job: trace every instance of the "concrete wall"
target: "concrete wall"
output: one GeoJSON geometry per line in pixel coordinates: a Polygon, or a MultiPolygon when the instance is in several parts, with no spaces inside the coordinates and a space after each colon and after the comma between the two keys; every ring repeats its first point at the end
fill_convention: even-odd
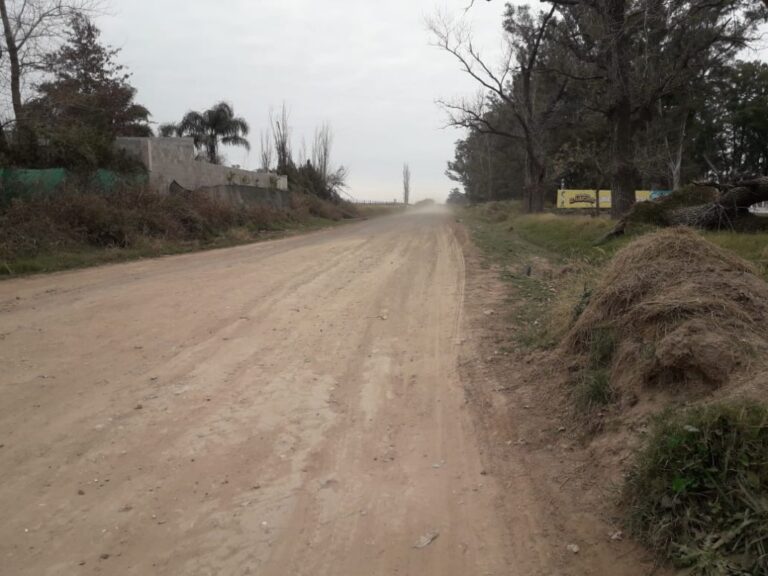
{"type": "Polygon", "coordinates": [[[190,190],[206,187],[213,187],[231,184],[264,188],[272,188],[285,191],[289,188],[287,177],[270,173],[258,172],[216,165],[203,161],[195,160],[195,150],[192,138],[140,138],[122,137],[117,139],[116,146],[137,158],[143,163],[149,172],[149,185],[161,192],[166,192],[173,181],[190,190]]]}
{"type": "Polygon", "coordinates": [[[228,203],[241,206],[250,205],[261,205],[280,210],[289,210],[291,202],[291,193],[285,190],[261,188],[257,187],[240,185],[222,185],[224,186],[204,187],[199,189],[213,197],[228,203]]]}

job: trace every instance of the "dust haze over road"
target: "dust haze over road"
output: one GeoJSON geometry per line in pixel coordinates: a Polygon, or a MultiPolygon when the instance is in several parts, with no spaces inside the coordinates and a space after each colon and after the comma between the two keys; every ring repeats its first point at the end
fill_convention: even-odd
{"type": "Polygon", "coordinates": [[[500,490],[485,472],[457,370],[464,278],[463,256],[447,213],[433,210],[359,223],[328,231],[261,244],[0,283],[0,445],[0,558],[4,574],[297,574],[510,574],[509,534],[496,512],[500,490]]]}

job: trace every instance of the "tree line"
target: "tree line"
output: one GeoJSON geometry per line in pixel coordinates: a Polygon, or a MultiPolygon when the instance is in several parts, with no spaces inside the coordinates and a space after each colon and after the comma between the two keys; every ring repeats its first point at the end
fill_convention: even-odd
{"type": "Polygon", "coordinates": [[[638,187],[677,189],[693,178],[729,179],[768,174],[768,64],[738,58],[757,38],[758,28],[768,17],[767,5],[761,0],[547,0],[544,11],[507,3],[501,25],[505,46],[503,65],[495,66],[480,52],[466,26],[443,15],[429,21],[434,43],[452,57],[479,88],[476,97],[440,101],[451,125],[468,129],[467,135],[456,143],[455,157],[448,165],[447,176],[462,184],[469,201],[519,198],[528,212],[540,211],[562,181],[577,188],[612,188],[612,214],[618,217],[631,209],[638,187]]]}

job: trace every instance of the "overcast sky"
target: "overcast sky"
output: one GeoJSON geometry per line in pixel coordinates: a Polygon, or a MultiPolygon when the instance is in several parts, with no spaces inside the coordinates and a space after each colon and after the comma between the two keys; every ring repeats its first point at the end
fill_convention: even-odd
{"type": "MultiPolygon", "coordinates": [[[[228,150],[228,162],[250,168],[257,167],[259,131],[268,129],[268,113],[285,102],[290,110],[294,131],[294,150],[299,151],[304,137],[309,147],[315,127],[327,121],[335,133],[334,160],[350,168],[350,193],[357,199],[400,199],[402,163],[411,163],[413,199],[443,199],[454,184],[444,176],[447,161],[453,157],[454,143],[463,133],[455,129],[443,129],[445,116],[434,100],[474,94],[477,89],[447,54],[432,46],[424,21],[439,9],[461,17],[471,0],[208,0],[105,0],[109,14],[98,18],[105,42],[122,49],[121,61],[131,69],[140,102],[149,108],[156,123],[178,121],[189,109],[202,110],[223,99],[250,122],[252,151],[228,150]]],[[[503,0],[477,1],[467,15],[478,43],[486,54],[500,54],[503,0]]],[[[745,58],[765,57],[765,49],[744,54],[745,58]]]]}
{"type": "MultiPolygon", "coordinates": [[[[444,176],[447,161],[453,157],[453,144],[463,133],[454,129],[442,129],[446,118],[434,101],[477,91],[448,55],[431,45],[424,19],[440,8],[461,16],[470,0],[218,0],[112,0],[107,5],[110,14],[98,18],[105,42],[122,49],[120,60],[132,70],[138,101],[150,109],[156,122],[178,121],[188,109],[201,110],[223,99],[233,104],[236,111],[250,122],[252,151],[229,150],[229,162],[253,169],[258,165],[258,132],[267,129],[269,108],[278,109],[284,100],[290,109],[294,132],[294,149],[300,149],[303,136],[309,146],[315,126],[328,121],[335,134],[334,160],[350,169],[350,193],[358,199],[390,199],[401,196],[402,163],[411,163],[413,198],[443,199],[454,184],[444,176]]],[[[477,3],[468,15],[478,40],[489,53],[500,49],[503,2],[498,1],[477,3]]]]}

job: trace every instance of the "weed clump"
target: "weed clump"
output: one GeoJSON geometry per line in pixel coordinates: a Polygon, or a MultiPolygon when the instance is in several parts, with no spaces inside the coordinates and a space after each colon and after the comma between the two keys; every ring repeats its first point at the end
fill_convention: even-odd
{"type": "Polygon", "coordinates": [[[599,410],[612,403],[616,398],[616,392],[611,383],[610,368],[615,350],[615,338],[612,330],[608,327],[598,327],[592,332],[589,344],[588,362],[578,375],[572,392],[575,406],[579,413],[586,414],[599,410]]]}
{"type": "Polygon", "coordinates": [[[711,405],[659,417],[646,448],[641,452],[624,488],[624,498],[632,528],[646,543],[679,566],[701,575],[747,575],[768,574],[768,409],[756,403],[741,403],[734,405],[711,405]]]}

